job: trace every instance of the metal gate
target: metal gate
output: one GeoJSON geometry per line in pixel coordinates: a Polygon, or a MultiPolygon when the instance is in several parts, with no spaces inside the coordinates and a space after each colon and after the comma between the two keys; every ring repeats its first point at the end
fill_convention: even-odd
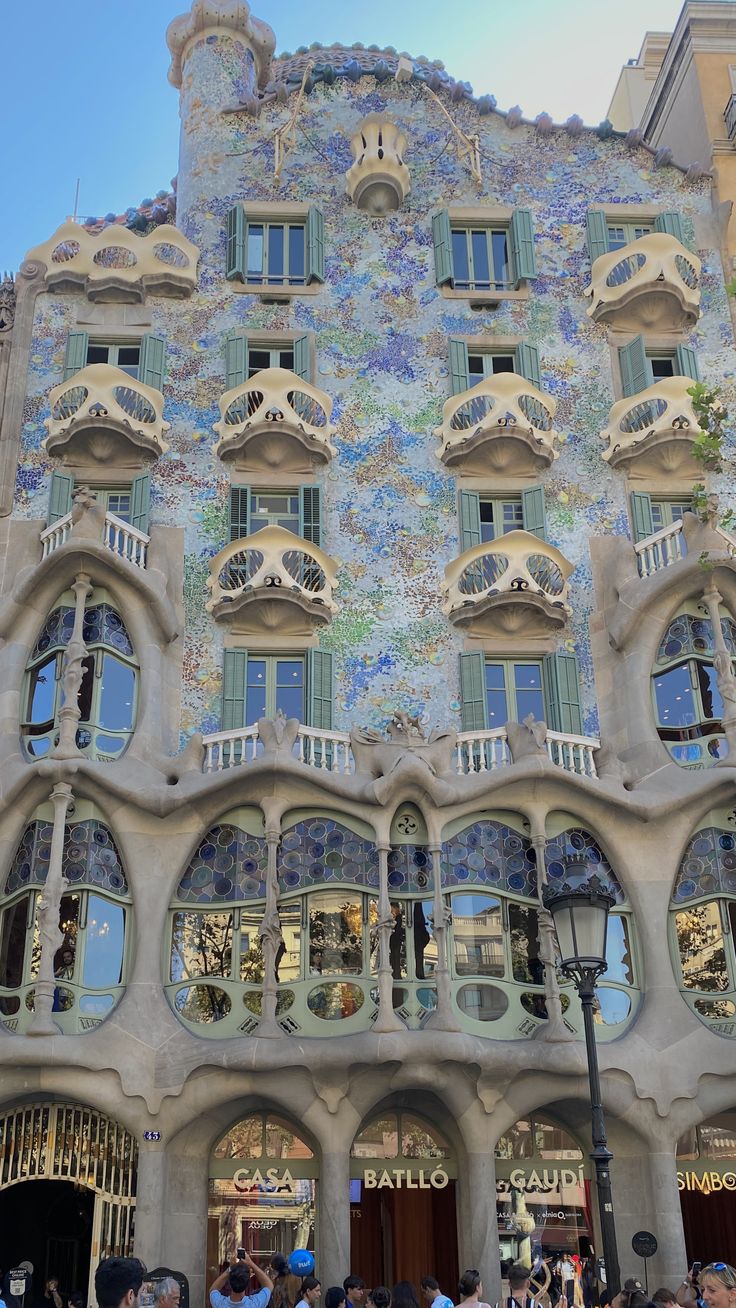
{"type": "Polygon", "coordinates": [[[88,1303],[94,1304],[94,1270],[101,1259],[111,1255],[131,1256],[133,1248],[138,1149],[136,1142],[128,1130],[94,1109],[66,1103],[41,1103],[15,1108],[0,1115],[0,1191],[22,1182],[33,1180],[67,1180],[91,1189],[95,1194],[88,1303]]]}

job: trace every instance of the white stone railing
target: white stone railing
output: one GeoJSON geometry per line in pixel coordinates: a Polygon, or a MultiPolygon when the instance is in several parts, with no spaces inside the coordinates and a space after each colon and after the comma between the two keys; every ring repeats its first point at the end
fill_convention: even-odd
{"type": "Polygon", "coordinates": [[[163,436],[171,425],[163,419],[163,397],[160,391],[133,378],[116,366],[100,363],[87,366],[51,390],[49,397],[51,416],[43,420],[48,432],[42,447],[52,453],[73,439],[81,430],[112,427],[131,437],[154,457],[166,453],[169,447],[163,436]]]}
{"type": "MultiPolygon", "coordinates": [[[[103,543],[113,552],[129,561],[141,570],[147,567],[147,549],[150,542],[150,537],[108,511],[105,516],[104,530],[102,537],[103,543]]],[[[72,528],[72,514],[69,513],[42,531],[40,536],[43,560],[70,540],[72,528]]],[[[87,535],[84,540],[90,540],[87,535]]]]}
{"type": "Polygon", "coordinates": [[[265,434],[291,435],[299,439],[309,452],[321,456],[326,462],[337,452],[331,442],[335,429],[331,424],[332,400],[326,393],[287,369],[270,367],[254,375],[250,380],[226,391],[220,398],[220,421],[212,425],[219,438],[213,452],[224,460],[230,457],[252,437],[265,434]]]}
{"type": "Polygon", "coordinates": [[[322,770],[347,774],[354,772],[355,767],[349,735],[300,725],[296,743],[299,761],[322,770]]]}
{"type": "Polygon", "coordinates": [[[664,527],[652,535],[635,544],[635,548],[640,576],[647,577],[681,559],[686,553],[682,532],[682,519],[664,527]]]}
{"type": "Polygon", "coordinates": [[[336,568],[333,560],[318,547],[278,526],[269,526],[245,538],[231,542],[210,561],[210,576],[206,579],[210,597],[206,604],[207,610],[221,614],[230,602],[264,593],[274,597],[298,598],[313,606],[321,606],[326,622],[339,608],[333,598],[336,579],[336,568]]]}
{"type": "Polygon", "coordinates": [[[483,379],[467,391],[450,397],[443,406],[443,422],[433,432],[442,442],[437,456],[449,465],[460,461],[468,449],[492,440],[496,444],[513,441],[526,443],[533,458],[532,467],[548,466],[559,456],[555,446],[558,435],[554,428],[557,400],[546,395],[524,378],[514,373],[499,373],[483,379]]]}
{"type": "Polygon", "coordinates": [[[456,755],[456,770],[459,775],[465,775],[470,773],[490,771],[510,764],[511,759],[505,726],[489,730],[474,732],[460,733],[457,738],[456,755]]]}
{"type": "Polygon", "coordinates": [[[258,730],[257,725],[209,734],[203,737],[205,752],[203,771],[209,773],[225,770],[253,761],[257,757],[258,730]]]}
{"type": "MultiPolygon", "coordinates": [[[[674,297],[678,305],[677,318],[668,325],[681,327],[696,322],[700,312],[700,283],[701,261],[669,233],[651,233],[631,242],[623,248],[602,255],[594,261],[591,272],[591,282],[584,293],[592,298],[587,312],[594,320],[615,321],[620,310],[644,293],[674,297]]],[[[650,318],[649,327],[667,325],[665,321],[653,322],[650,318]]],[[[630,325],[646,326],[646,316],[641,321],[630,325]]]]}
{"type": "Polygon", "coordinates": [[[594,754],[600,747],[600,742],[596,739],[548,730],[546,742],[547,751],[551,761],[569,772],[594,778],[598,776],[594,754]]]}

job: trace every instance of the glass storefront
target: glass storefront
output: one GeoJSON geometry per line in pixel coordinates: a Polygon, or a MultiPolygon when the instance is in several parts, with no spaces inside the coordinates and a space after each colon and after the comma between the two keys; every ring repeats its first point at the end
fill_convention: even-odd
{"type": "Polygon", "coordinates": [[[736,1264],[736,1221],[734,1215],[736,1204],[736,1111],[722,1114],[690,1130],[677,1142],[677,1176],[689,1266],[695,1257],[704,1263],[715,1260],[724,1260],[732,1265],[736,1264]]]}
{"type": "Polygon", "coordinates": [[[496,1144],[497,1208],[499,1242],[502,1260],[518,1261],[530,1266],[540,1256],[552,1259],[563,1253],[587,1255],[593,1243],[591,1208],[591,1169],[579,1144],[566,1130],[545,1116],[534,1114],[518,1121],[496,1144]]]}

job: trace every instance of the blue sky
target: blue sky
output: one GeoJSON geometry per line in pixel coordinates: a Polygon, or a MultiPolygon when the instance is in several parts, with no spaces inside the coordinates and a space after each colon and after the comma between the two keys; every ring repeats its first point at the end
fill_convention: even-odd
{"type": "MultiPolygon", "coordinates": [[[[168,185],[178,166],[178,94],[167,81],[168,53],[164,39],[166,24],[186,7],[173,0],[26,0],[21,6],[0,0],[0,48],[3,52],[3,113],[0,123],[0,158],[3,163],[3,197],[0,209],[0,269],[16,270],[28,249],[46,239],[73,209],[76,179],[80,178],[80,215],[122,211],[168,185]]],[[[493,93],[502,109],[518,103],[529,117],[545,109],[558,121],[576,112],[593,124],[603,118],[621,66],[638,52],[645,29],[672,30],[680,9],[680,0],[618,0],[612,25],[602,0],[424,0],[318,0],[309,6],[295,0],[255,0],[252,11],[274,27],[279,52],[316,41],[389,45],[444,62],[451,75],[471,83],[476,94],[493,93]]]]}

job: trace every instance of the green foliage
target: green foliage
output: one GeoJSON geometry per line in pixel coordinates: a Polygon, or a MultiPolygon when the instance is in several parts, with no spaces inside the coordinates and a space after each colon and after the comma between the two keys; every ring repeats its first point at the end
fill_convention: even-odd
{"type": "Polygon", "coordinates": [[[696,382],[688,390],[699,425],[699,431],[693,445],[693,456],[706,470],[720,472],[722,468],[723,442],[725,435],[723,425],[728,415],[720,397],[719,389],[702,382],[696,382]]]}

